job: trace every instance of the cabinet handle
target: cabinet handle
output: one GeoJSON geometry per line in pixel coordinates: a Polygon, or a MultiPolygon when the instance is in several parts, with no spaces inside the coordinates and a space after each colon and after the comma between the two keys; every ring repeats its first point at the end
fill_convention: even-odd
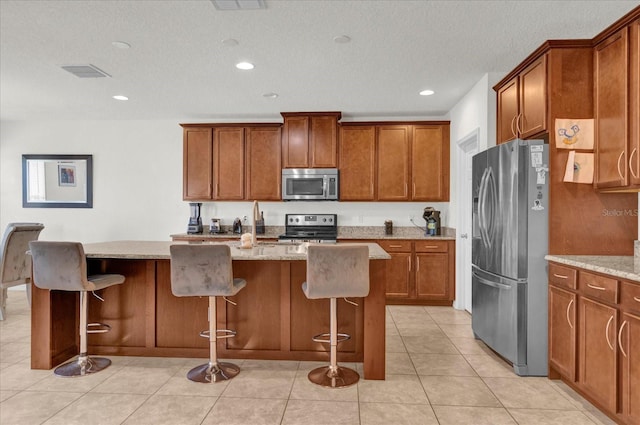
{"type": "Polygon", "coordinates": [[[606,337],[607,343],[612,351],[614,350],[614,346],[611,344],[609,336],[609,329],[614,316],[612,315],[609,320],[606,327],[606,331],[605,335],[606,337]]]}
{"type": "Polygon", "coordinates": [[[568,279],[568,276],[564,275],[559,275],[554,273],[553,276],[557,278],[564,279],[568,279]]]}
{"type": "Polygon", "coordinates": [[[566,312],[566,318],[568,323],[571,329],[572,328],[574,327],[570,320],[569,311],[574,301],[575,300],[571,299],[567,307],[566,312]]]}
{"type": "Polygon", "coordinates": [[[408,195],[408,185],[409,184],[405,183],[405,195],[408,195]]]}
{"type": "Polygon", "coordinates": [[[623,150],[620,155],[618,159],[617,166],[619,175],[621,179],[624,179],[621,168],[621,161],[624,155],[625,151],[623,150]]]}
{"type": "Polygon", "coordinates": [[[588,287],[594,289],[604,291],[605,289],[604,287],[596,286],[598,285],[587,284],[588,287]]]}
{"type": "Polygon", "coordinates": [[[219,196],[219,183],[217,183],[216,186],[216,196],[219,196]]]}
{"type": "Polygon", "coordinates": [[[519,135],[522,135],[523,131],[524,130],[520,127],[520,123],[524,124],[524,117],[523,113],[519,113],[516,120],[516,128],[517,130],[519,135]]]}
{"type": "Polygon", "coordinates": [[[514,123],[518,115],[517,115],[512,118],[510,129],[511,128],[512,134],[515,138],[517,136],[516,131],[514,128],[514,123]]]}
{"type": "Polygon", "coordinates": [[[640,303],[640,298],[636,297],[633,297],[633,298],[635,301],[640,303]]]}
{"type": "Polygon", "coordinates": [[[418,256],[416,259],[416,272],[418,272],[420,268],[420,259],[418,256]]]}
{"type": "Polygon", "coordinates": [[[412,195],[414,196],[416,195],[415,182],[412,182],[412,195]]]}
{"type": "Polygon", "coordinates": [[[409,271],[413,270],[412,269],[412,257],[410,256],[408,257],[409,263],[409,271]]]}
{"type": "Polygon", "coordinates": [[[638,177],[638,176],[633,170],[632,162],[634,154],[636,154],[637,150],[637,148],[634,148],[630,156],[629,163],[629,169],[633,177],[637,179],[638,177]]]}
{"type": "Polygon", "coordinates": [[[436,249],[439,247],[435,245],[425,245],[424,248],[432,249],[436,249]]]}
{"type": "Polygon", "coordinates": [[[212,184],[210,183],[209,182],[208,189],[209,196],[213,195],[212,190],[212,184]]]}
{"type": "Polygon", "coordinates": [[[624,357],[627,357],[627,355],[623,348],[622,343],[622,333],[624,328],[627,324],[627,323],[626,319],[621,326],[618,333],[618,345],[624,357]]]}
{"type": "Polygon", "coordinates": [[[402,248],[402,245],[389,245],[390,248],[402,248]]]}

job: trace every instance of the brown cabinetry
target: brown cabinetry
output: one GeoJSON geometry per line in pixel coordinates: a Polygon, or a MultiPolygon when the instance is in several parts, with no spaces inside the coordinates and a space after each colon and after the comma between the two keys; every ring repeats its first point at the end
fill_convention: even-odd
{"type": "Polygon", "coordinates": [[[451,305],[455,294],[455,272],[454,268],[455,250],[455,242],[446,240],[423,241],[419,240],[412,241],[406,240],[380,240],[376,242],[392,256],[391,260],[387,261],[387,282],[386,291],[388,304],[451,305]]]}
{"type": "Polygon", "coordinates": [[[507,81],[497,85],[497,119],[498,123],[497,132],[497,143],[503,143],[518,138],[526,139],[541,134],[547,130],[547,89],[546,85],[547,79],[547,64],[546,55],[542,55],[517,74],[507,81]]]}
{"type": "Polygon", "coordinates": [[[640,190],[640,166],[639,151],[640,145],[638,125],[640,110],[639,102],[640,92],[639,84],[640,62],[640,21],[637,20],[630,25],[621,29],[596,45],[594,53],[594,80],[596,159],[595,186],[602,190],[640,190]]]}
{"type": "Polygon", "coordinates": [[[212,189],[213,171],[212,155],[213,153],[213,130],[210,128],[198,128],[184,127],[183,132],[183,200],[207,200],[212,198],[213,193],[212,189]]]}
{"type": "Polygon", "coordinates": [[[338,122],[341,116],[341,112],[322,112],[320,113],[282,113],[284,120],[284,125],[282,137],[282,168],[337,168],[338,122]]]}
{"type": "Polygon", "coordinates": [[[440,201],[444,202],[449,200],[449,122],[429,123],[425,122],[413,123],[379,123],[368,125],[361,123],[342,124],[339,147],[340,168],[340,201],[352,201],[374,200],[381,201],[440,201]]]}
{"type": "Polygon", "coordinates": [[[340,170],[340,200],[357,201],[373,201],[375,197],[374,187],[375,177],[375,160],[376,156],[375,145],[375,126],[346,126],[342,125],[340,131],[339,154],[340,170]]]}
{"type": "Polygon", "coordinates": [[[549,377],[554,378],[561,377],[571,386],[586,397],[618,422],[631,425],[640,423],[640,283],[622,281],[615,277],[550,262],[549,270],[549,377]]]}
{"type": "Polygon", "coordinates": [[[199,125],[184,125],[183,160],[183,199],[203,201],[210,200],[280,200],[281,160],[280,150],[281,132],[279,124],[247,126],[229,125],[220,126],[203,124],[199,125]]]}

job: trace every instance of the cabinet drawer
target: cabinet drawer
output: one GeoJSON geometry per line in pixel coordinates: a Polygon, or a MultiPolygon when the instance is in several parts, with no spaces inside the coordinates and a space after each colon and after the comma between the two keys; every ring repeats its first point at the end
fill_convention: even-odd
{"type": "Polygon", "coordinates": [[[563,287],[575,290],[577,287],[577,270],[569,267],[559,265],[554,263],[549,263],[549,282],[554,285],[563,287]]]}
{"type": "Polygon", "coordinates": [[[387,252],[412,252],[412,242],[404,240],[378,240],[378,244],[387,252]]]}
{"type": "Polygon", "coordinates": [[[443,240],[438,240],[434,241],[415,241],[415,252],[448,252],[448,242],[443,240]]]}
{"type": "Polygon", "coordinates": [[[618,281],[615,279],[580,271],[579,280],[579,288],[586,296],[609,302],[614,304],[618,302],[618,281]]]}
{"type": "Polygon", "coordinates": [[[621,282],[621,288],[620,303],[625,310],[629,310],[640,311],[640,284],[636,284],[625,282],[621,282]]]}

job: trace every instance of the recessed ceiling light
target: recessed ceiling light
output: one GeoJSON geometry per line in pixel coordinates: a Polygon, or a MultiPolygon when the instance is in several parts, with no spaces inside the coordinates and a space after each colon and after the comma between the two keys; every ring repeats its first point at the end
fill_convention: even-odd
{"type": "Polygon", "coordinates": [[[222,44],[228,47],[233,47],[238,45],[239,44],[238,40],[231,38],[226,39],[222,40],[222,44]]]}
{"type": "Polygon", "coordinates": [[[128,97],[123,95],[115,95],[114,94],[113,99],[124,101],[127,101],[128,99],[128,97]]]}
{"type": "Polygon", "coordinates": [[[130,44],[123,41],[113,41],[112,44],[115,47],[121,49],[128,49],[132,46],[130,44]]]}
{"type": "Polygon", "coordinates": [[[241,62],[237,64],[236,63],[236,67],[239,69],[244,70],[249,70],[254,69],[254,65],[252,63],[246,62],[241,62]]]}
{"type": "Polygon", "coordinates": [[[419,94],[423,96],[429,96],[434,94],[435,92],[432,90],[424,90],[419,93],[419,94]]]}
{"type": "Polygon", "coordinates": [[[333,41],[336,43],[343,44],[348,43],[352,40],[351,39],[349,36],[345,35],[340,35],[342,36],[337,36],[333,38],[333,41]]]}
{"type": "Polygon", "coordinates": [[[270,93],[265,93],[264,92],[263,97],[273,99],[277,98],[279,96],[278,94],[273,92],[268,92],[270,93]]]}

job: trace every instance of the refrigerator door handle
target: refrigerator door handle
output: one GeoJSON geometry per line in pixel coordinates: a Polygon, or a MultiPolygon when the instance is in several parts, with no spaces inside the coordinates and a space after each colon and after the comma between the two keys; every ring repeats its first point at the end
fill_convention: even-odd
{"type": "Polygon", "coordinates": [[[497,205],[496,188],[495,180],[493,170],[490,168],[488,168],[486,183],[487,188],[485,191],[485,196],[489,195],[489,189],[491,189],[490,208],[491,206],[491,216],[484,215],[485,221],[484,226],[486,230],[488,244],[489,248],[495,238],[496,222],[497,221],[495,216],[498,209],[497,205]]]}
{"type": "Polygon", "coordinates": [[[480,232],[481,239],[483,243],[486,247],[490,247],[489,242],[487,235],[485,221],[486,223],[485,216],[486,194],[487,184],[486,182],[489,170],[490,169],[486,168],[483,173],[480,183],[479,192],[478,219],[478,225],[480,232]]]}
{"type": "Polygon", "coordinates": [[[507,289],[507,290],[511,289],[511,286],[504,284],[488,280],[481,277],[477,274],[473,272],[473,276],[479,281],[484,284],[500,289],[507,289]]]}

